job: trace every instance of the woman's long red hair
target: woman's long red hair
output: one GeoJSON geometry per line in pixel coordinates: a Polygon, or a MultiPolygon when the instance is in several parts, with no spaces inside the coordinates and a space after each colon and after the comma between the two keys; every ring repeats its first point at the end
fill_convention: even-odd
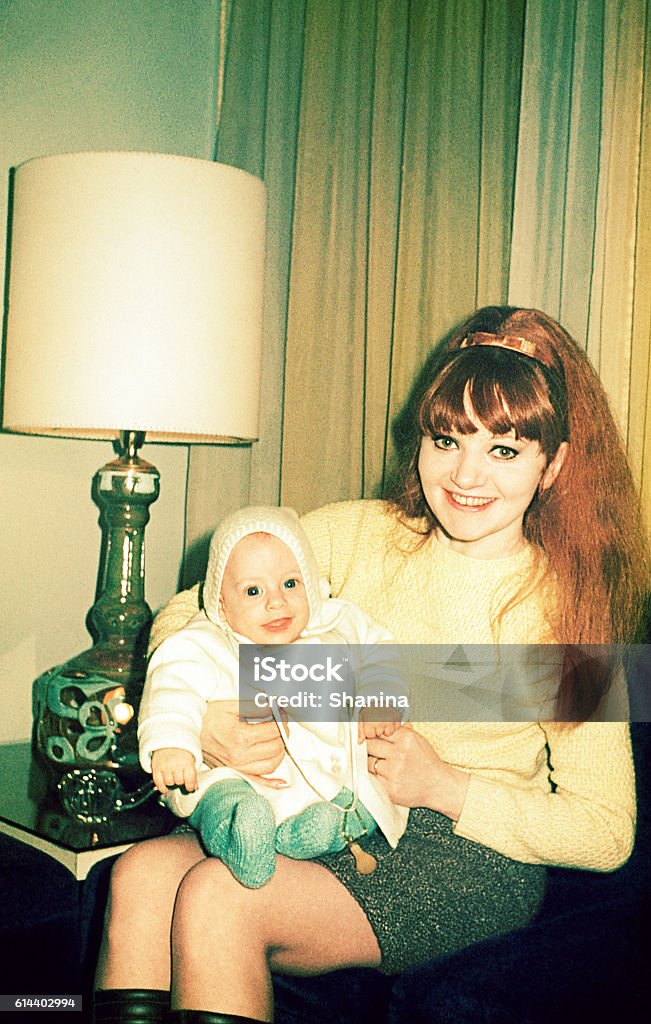
{"type": "Polygon", "coordinates": [[[545,555],[546,570],[555,581],[558,603],[551,618],[552,634],[558,644],[571,645],[636,643],[645,639],[645,614],[649,583],[649,551],[638,499],[622,441],[601,382],[584,352],[560,325],[541,311],[506,307],[484,307],[452,333],[434,352],[412,397],[407,422],[411,423],[411,437],[404,435],[402,460],[407,469],[393,495],[394,508],[403,519],[418,519],[426,536],[437,524],[425,500],[416,471],[421,435],[448,428],[470,433],[475,429],[464,413],[464,395],[468,395],[478,419],[495,434],[514,428],[518,436],[538,441],[550,461],[562,439],[570,443],[561,471],[551,487],[538,493],[527,512],[523,526],[525,538],[545,555]],[[486,332],[499,336],[517,336],[535,343],[549,367],[514,351],[488,346],[461,348],[462,340],[475,332],[486,332]]]}

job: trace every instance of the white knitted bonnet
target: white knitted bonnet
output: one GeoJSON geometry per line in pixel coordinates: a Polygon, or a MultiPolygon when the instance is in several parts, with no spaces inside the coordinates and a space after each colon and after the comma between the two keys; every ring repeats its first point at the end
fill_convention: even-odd
{"type": "Polygon", "coordinates": [[[250,506],[237,511],[225,518],[215,531],[211,540],[207,570],[203,590],[203,606],[209,619],[218,624],[222,624],[219,612],[219,599],[222,581],[227,562],[235,544],[249,534],[261,532],[273,535],[285,543],[296,557],[303,580],[312,618],[320,607],[319,573],[315,557],[308,539],[299,522],[298,516],[294,509],[268,506],[250,506]]]}

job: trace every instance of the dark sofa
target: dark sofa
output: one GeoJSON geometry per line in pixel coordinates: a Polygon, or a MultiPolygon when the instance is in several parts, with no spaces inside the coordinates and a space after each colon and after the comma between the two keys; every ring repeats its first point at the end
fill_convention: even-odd
{"type": "MultiPolygon", "coordinates": [[[[276,978],[277,1024],[421,1024],[565,1024],[608,1018],[633,1021],[646,1011],[651,972],[645,953],[651,903],[649,896],[651,846],[651,725],[637,722],[632,728],[638,783],[639,816],[635,850],[625,866],[611,875],[552,868],[547,895],[538,918],[527,928],[421,965],[392,980],[370,970],[346,969],[316,978],[276,978]]],[[[94,867],[84,883],[77,883],[69,872],[51,858],[0,835],[0,993],[83,993],[89,1007],[93,964],[96,957],[111,861],[104,861],[94,867]]]]}
{"type": "Polygon", "coordinates": [[[551,868],[545,901],[536,920],[526,928],[417,967],[390,981],[373,971],[347,970],[313,979],[277,979],[278,1024],[350,1024],[354,1021],[398,1024],[571,1024],[608,1019],[632,1022],[648,1015],[651,975],[646,938],[651,922],[651,723],[633,723],[632,730],[638,789],[638,826],[634,852],[622,869],[610,874],[551,868]]]}

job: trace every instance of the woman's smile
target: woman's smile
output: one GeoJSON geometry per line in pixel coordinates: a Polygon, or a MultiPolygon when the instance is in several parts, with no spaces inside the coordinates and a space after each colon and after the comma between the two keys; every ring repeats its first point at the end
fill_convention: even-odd
{"type": "Polygon", "coordinates": [[[471,512],[476,511],[481,511],[493,503],[497,499],[490,497],[483,497],[461,494],[457,492],[446,491],[445,493],[451,505],[463,508],[471,512]]]}

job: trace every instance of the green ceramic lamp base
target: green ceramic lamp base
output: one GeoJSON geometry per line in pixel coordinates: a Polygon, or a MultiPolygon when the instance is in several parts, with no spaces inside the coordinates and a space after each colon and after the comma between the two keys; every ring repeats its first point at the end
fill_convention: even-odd
{"type": "Polygon", "coordinates": [[[63,770],[91,767],[107,767],[138,771],[137,736],[137,714],[145,675],[147,647],[152,614],[144,598],[144,530],[149,518],[149,507],[159,496],[159,471],[138,456],[138,449],[144,441],[144,433],[125,430],[121,436],[120,456],[100,469],[93,480],[93,494],[101,510],[100,520],[104,534],[98,586],[98,597],[89,614],[89,628],[96,642],[93,647],[41,675],[34,683],[34,720],[36,748],[50,763],[63,770]]]}

